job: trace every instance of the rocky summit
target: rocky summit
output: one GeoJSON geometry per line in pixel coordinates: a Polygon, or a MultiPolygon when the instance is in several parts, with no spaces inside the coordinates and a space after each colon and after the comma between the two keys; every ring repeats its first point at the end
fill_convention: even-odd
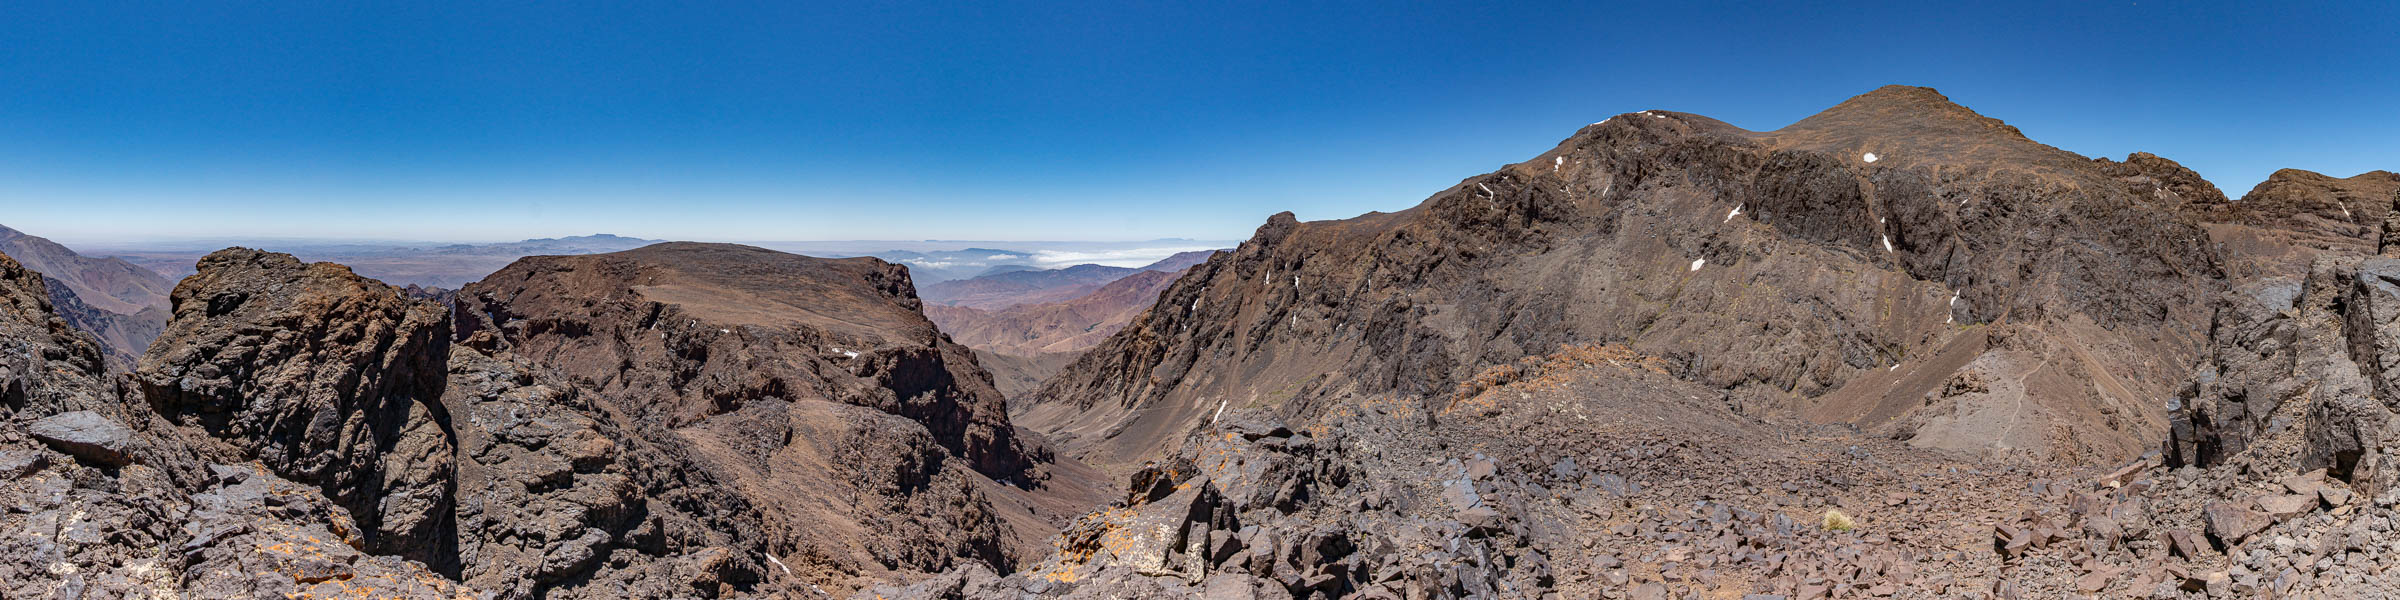
{"type": "Polygon", "coordinates": [[[2399,200],[2377,172],[2343,180],[2288,170],[2239,200],[2167,158],[2090,159],[2040,144],[1929,89],[1894,86],[1872,91],[1776,131],[1747,131],[1700,115],[1654,110],[1607,117],[1530,160],[1467,179],[1408,210],[1311,223],[1276,214],[1239,248],[1194,267],[1145,312],[1012,407],[1016,420],[1127,483],[1119,498],[1068,528],[1049,557],[1013,574],[969,568],[860,597],[1735,598],[2390,597],[2386,572],[2400,565],[2388,454],[2392,400],[2376,366],[2393,360],[2377,339],[2385,216],[2399,200]]]}
{"type": "Polygon", "coordinates": [[[240,247],[207,254],[172,291],[22,237],[0,259],[0,598],[1345,598],[2385,598],[2400,587],[2400,247],[2400,177],[2382,170],[2345,178],[2285,169],[2236,199],[2174,160],[2146,153],[2095,160],[2046,145],[1927,88],[1891,85],[1776,130],[1755,132],[1696,114],[1651,109],[1603,118],[1525,161],[1467,178],[1405,210],[1321,222],[1274,214],[1238,249],[1184,254],[1147,268],[1003,269],[921,293],[909,267],[873,258],[814,258],[743,245],[672,242],[521,259],[456,290],[393,286],[335,264],[240,247]],[[164,294],[154,341],[94,315],[140,313],[148,294],[164,294]]]}

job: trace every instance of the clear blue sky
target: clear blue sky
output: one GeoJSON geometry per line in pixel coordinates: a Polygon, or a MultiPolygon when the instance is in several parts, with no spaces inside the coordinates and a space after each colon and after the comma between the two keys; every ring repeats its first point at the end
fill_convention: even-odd
{"type": "Polygon", "coordinates": [[[64,239],[248,236],[492,240],[598,232],[701,240],[1241,238],[1276,210],[1317,219],[1404,208],[1462,178],[1538,154],[1583,125],[1620,112],[1660,108],[1708,114],[1751,129],[1773,129],[1887,82],[1927,85],[2050,144],[2091,156],[2150,151],[2184,162],[2237,196],[2278,167],[2345,175],[2400,167],[2400,2],[2299,6],[2252,2],[2068,2],[2004,7],[1921,1],[1820,9],[1808,3],[1715,4],[1369,3],[969,3],[911,6],[883,2],[718,4],[536,3],[167,2],[11,2],[0,6],[0,223],[64,239]]]}

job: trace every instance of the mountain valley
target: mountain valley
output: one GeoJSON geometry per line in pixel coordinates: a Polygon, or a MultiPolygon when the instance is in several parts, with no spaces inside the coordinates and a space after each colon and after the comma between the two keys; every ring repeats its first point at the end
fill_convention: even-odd
{"type": "Polygon", "coordinates": [[[1929,88],[1887,85],[1770,132],[1654,109],[1603,118],[1529,159],[1464,179],[1407,209],[1316,222],[1276,213],[1233,249],[1183,250],[1145,267],[1019,262],[1021,251],[976,247],[823,258],[750,245],[597,236],[450,248],[289,254],[249,248],[86,256],[44,239],[0,228],[0,532],[0,597],[799,598],[920,599],[1123,598],[2338,598],[2400,596],[2400,310],[2400,176],[2381,170],[2343,178],[2286,168],[2236,199],[2174,160],[2145,153],[2094,159],[2042,144],[1929,88]]]}

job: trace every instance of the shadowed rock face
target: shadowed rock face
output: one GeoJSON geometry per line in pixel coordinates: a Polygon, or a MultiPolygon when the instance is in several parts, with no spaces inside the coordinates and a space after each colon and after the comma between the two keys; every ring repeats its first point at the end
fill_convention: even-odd
{"type": "Polygon", "coordinates": [[[214,439],[207,456],[218,462],[258,461],[283,477],[317,486],[361,523],[366,551],[418,560],[446,572],[455,572],[451,422],[441,404],[450,329],[447,310],[438,304],[408,300],[394,288],[330,263],[304,264],[289,255],[231,248],[201,260],[198,273],[178,285],[172,297],[176,316],[133,374],[149,404],[166,420],[214,439]]]}
{"type": "Polygon", "coordinates": [[[104,383],[103,358],[97,345],[54,312],[43,276],[0,254],[0,310],[0,368],[0,405],[42,416],[85,410],[119,412],[114,391],[104,383]]]}
{"type": "Polygon", "coordinates": [[[471,598],[477,595],[411,562],[360,552],[362,530],[341,507],[325,499],[316,488],[243,467],[207,465],[177,429],[157,418],[139,397],[129,402],[104,379],[100,347],[49,309],[43,277],[0,255],[0,407],[0,503],[9,507],[0,513],[0,552],[0,597],[329,597],[348,594],[398,598],[471,598]]]}
{"type": "Polygon", "coordinates": [[[1061,441],[1072,454],[1121,473],[1157,455],[1219,406],[1269,408],[1288,418],[1306,420],[1336,398],[1379,392],[1441,398],[1481,369],[1574,342],[1620,342],[1670,361],[1681,378],[1764,398],[1756,404],[1915,438],[1921,445],[2018,453],[2073,462],[2132,457],[2166,428],[2155,398],[2172,389],[2197,351],[2220,275],[2204,231],[2176,204],[2132,193],[2116,173],[2091,160],[2027,140],[2013,128],[1956,105],[1930,90],[1894,86],[1863,95],[1779,131],[1749,132],[1706,117],[1660,111],[1628,113],[1585,128],[1548,153],[1460,183],[1403,212],[1308,223],[1277,214],[1241,247],[1199,266],[1163,293],[1156,306],[1035,392],[1018,420],[1061,441]],[[1964,374],[2006,384],[1965,395],[1943,394],[1945,380],[1964,374]]]}
{"type": "Polygon", "coordinates": [[[2392,426],[2400,411],[2400,291],[2400,258],[2329,254],[2316,258],[2303,280],[2274,279],[2246,284],[2227,294],[2212,331],[2213,348],[2179,395],[2170,437],[2164,447],[2169,465],[2236,468],[2243,472],[2279,475],[2320,470],[2368,495],[2382,494],[2400,482],[2400,462],[2394,456],[2400,435],[2392,426]]]}
{"type": "Polygon", "coordinates": [[[464,346],[453,348],[444,406],[453,415],[458,453],[457,488],[461,581],[500,598],[646,598],[714,596],[730,588],[747,588],[760,580],[767,565],[755,557],[764,543],[753,515],[758,510],[667,450],[594,417],[591,397],[537,366],[506,356],[495,357],[464,346]]]}

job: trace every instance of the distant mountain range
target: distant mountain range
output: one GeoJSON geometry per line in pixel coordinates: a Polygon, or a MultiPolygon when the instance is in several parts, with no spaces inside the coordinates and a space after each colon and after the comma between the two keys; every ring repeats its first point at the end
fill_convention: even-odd
{"type": "Polygon", "coordinates": [[[127,370],[163,328],[168,318],[168,298],[175,283],[151,270],[119,258],[97,258],[86,256],[48,239],[0,226],[0,252],[16,259],[28,269],[44,274],[54,308],[73,326],[93,334],[101,344],[108,366],[115,371],[127,370]]]}
{"type": "Polygon", "coordinates": [[[1216,250],[1202,250],[1178,253],[1139,268],[1114,267],[1096,264],[1084,264],[1058,269],[1040,269],[1018,265],[1001,265],[987,268],[985,273],[969,278],[918,284],[920,297],[930,303],[988,310],[996,310],[1018,305],[1060,302],[1096,292],[1104,285],[1144,272],[1177,272],[1205,261],[1216,250]]]}
{"type": "MultiPolygon", "coordinates": [[[[358,274],[399,286],[415,286],[453,289],[477,280],[524,256],[593,254],[629,250],[662,241],[605,234],[594,235],[535,239],[491,244],[415,245],[385,245],[350,243],[255,244],[260,249],[290,253],[305,260],[336,262],[352,267],[358,274]]],[[[106,250],[106,252],[170,277],[179,278],[193,273],[195,261],[222,246],[162,249],[139,248],[106,250]]]]}

